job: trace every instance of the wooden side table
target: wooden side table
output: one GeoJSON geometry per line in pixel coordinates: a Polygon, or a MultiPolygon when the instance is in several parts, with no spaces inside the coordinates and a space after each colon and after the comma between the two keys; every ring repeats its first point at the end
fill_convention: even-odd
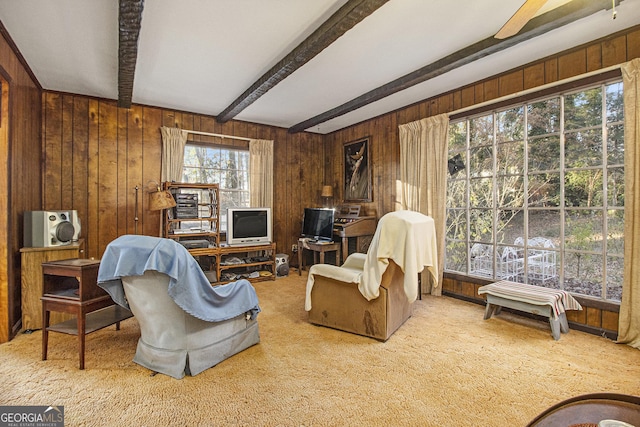
{"type": "Polygon", "coordinates": [[[79,348],[79,369],[84,369],[85,335],[116,323],[116,330],[119,330],[120,322],[132,316],[130,311],[114,304],[113,300],[104,290],[97,286],[97,278],[100,261],[83,259],[69,259],[42,263],[43,279],[42,314],[42,360],[47,360],[48,340],[49,331],[69,334],[78,336],[79,348]],[[75,314],[76,319],[69,320],[53,325],[49,325],[51,311],[75,314]]]}
{"type": "Polygon", "coordinates": [[[303,250],[306,249],[313,251],[314,255],[314,263],[318,263],[318,254],[319,256],[319,263],[324,265],[324,256],[325,252],[336,252],[336,265],[339,265],[341,244],[336,242],[320,243],[316,242],[312,242],[301,237],[298,242],[298,261],[299,269],[298,267],[299,276],[304,267],[303,258],[303,250]]]}

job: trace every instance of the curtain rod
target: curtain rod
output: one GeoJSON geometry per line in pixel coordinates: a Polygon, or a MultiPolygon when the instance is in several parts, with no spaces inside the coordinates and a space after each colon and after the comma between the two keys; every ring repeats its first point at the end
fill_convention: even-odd
{"type": "Polygon", "coordinates": [[[601,74],[618,69],[621,69],[625,63],[615,65],[603,68],[557,81],[525,90],[487,101],[458,109],[448,113],[449,117],[487,106],[512,99],[522,96],[541,91],[582,79],[601,74]]]}
{"type": "Polygon", "coordinates": [[[225,139],[234,139],[239,140],[250,141],[253,139],[249,138],[241,137],[229,135],[212,133],[190,130],[183,130],[188,133],[198,135],[217,137],[219,137],[225,139]]]}

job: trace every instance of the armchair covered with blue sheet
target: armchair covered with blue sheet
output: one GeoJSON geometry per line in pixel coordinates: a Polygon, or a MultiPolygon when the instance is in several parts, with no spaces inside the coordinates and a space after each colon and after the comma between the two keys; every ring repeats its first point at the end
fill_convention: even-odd
{"type": "Polygon", "coordinates": [[[426,268],[437,278],[437,247],[434,223],[432,218],[417,212],[404,210],[388,213],[380,219],[367,254],[356,253],[349,255],[341,267],[319,263],[311,267],[308,274],[305,308],[309,313],[309,322],[385,341],[412,315],[413,303],[419,295],[418,274],[426,268]]]}
{"type": "Polygon", "coordinates": [[[241,280],[223,285],[212,287],[197,262],[183,246],[170,239],[125,234],[108,245],[102,258],[98,276],[98,285],[107,291],[116,303],[131,310],[140,325],[141,334],[133,361],[147,368],[177,378],[197,374],[240,352],[260,341],[257,319],[260,310],[255,290],[248,280],[241,280]]]}

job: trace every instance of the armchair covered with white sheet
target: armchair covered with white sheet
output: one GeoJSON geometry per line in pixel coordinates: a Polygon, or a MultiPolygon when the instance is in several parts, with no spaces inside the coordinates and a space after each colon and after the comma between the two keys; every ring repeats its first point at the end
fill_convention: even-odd
{"type": "Polygon", "coordinates": [[[108,245],[102,258],[98,276],[98,285],[107,291],[116,303],[131,310],[140,325],[141,334],[133,361],[147,368],[177,378],[182,378],[186,374],[194,376],[260,341],[257,319],[260,310],[255,289],[246,279],[219,286],[212,287],[197,262],[183,246],[171,239],[134,235],[125,235],[114,240],[108,245]]]}
{"type": "Polygon", "coordinates": [[[309,271],[307,283],[305,308],[309,313],[309,322],[385,341],[412,315],[413,303],[419,295],[418,275],[426,266],[437,279],[437,245],[433,218],[414,211],[396,211],[384,215],[379,221],[367,254],[355,253],[350,255],[340,267],[316,263],[309,271]]]}

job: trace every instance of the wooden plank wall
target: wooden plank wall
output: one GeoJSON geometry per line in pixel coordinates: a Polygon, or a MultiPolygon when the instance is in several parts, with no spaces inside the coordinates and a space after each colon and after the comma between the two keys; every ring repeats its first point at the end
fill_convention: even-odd
{"type": "Polygon", "coordinates": [[[0,245],[2,249],[0,259],[0,343],[8,341],[19,331],[21,316],[20,248],[22,241],[22,233],[23,211],[28,210],[39,210],[41,201],[41,165],[40,161],[41,145],[41,89],[21,62],[15,51],[13,42],[4,28],[0,26],[0,74],[4,83],[1,91],[9,96],[9,103],[2,102],[3,115],[2,120],[2,135],[8,138],[1,140],[0,162],[3,166],[1,170],[0,187],[4,194],[0,204],[3,218],[0,230],[0,245]]]}
{"type": "MultiPolygon", "coordinates": [[[[373,201],[363,205],[365,213],[379,216],[395,209],[398,171],[398,125],[440,113],[450,112],[519,91],[624,62],[640,55],[640,28],[635,28],[455,90],[325,136],[304,133],[289,135],[285,129],[236,121],[218,124],[213,117],[161,108],[135,105],[130,109],[119,109],[113,101],[52,92],[43,94],[43,171],[26,172],[35,159],[33,147],[24,147],[23,164],[13,167],[28,176],[11,193],[30,201],[12,206],[14,226],[21,230],[21,212],[26,209],[37,209],[32,200],[39,192],[32,179],[42,177],[42,209],[72,208],[79,210],[88,256],[100,257],[107,243],[119,235],[134,232],[135,202],[135,186],[139,185],[139,233],[157,235],[159,231],[159,213],[147,211],[146,182],[160,178],[160,126],[173,126],[216,133],[275,140],[274,180],[275,184],[274,233],[279,252],[291,254],[291,245],[297,243],[304,206],[321,206],[320,191],[322,184],[333,184],[336,204],[340,202],[343,191],[342,144],[370,135],[370,152],[372,167],[373,201]],[[324,161],[324,170],[314,167],[324,161]]],[[[26,100],[20,112],[31,122],[38,109],[26,100]]],[[[20,140],[31,141],[33,131],[31,125],[20,140]]],[[[608,315],[591,311],[590,318],[607,319],[608,315]]],[[[16,253],[18,249],[16,239],[11,249],[16,253]]]]}
{"type": "MultiPolygon", "coordinates": [[[[300,232],[303,208],[321,203],[319,195],[322,184],[322,171],[313,165],[322,164],[324,156],[322,136],[305,133],[290,135],[285,129],[237,121],[218,124],[214,117],[154,107],[134,105],[129,109],[118,108],[115,101],[89,98],[84,96],[46,91],[43,97],[43,136],[44,156],[43,209],[77,209],[80,216],[87,257],[100,258],[107,244],[122,234],[135,234],[136,200],[135,186],[138,186],[138,234],[160,235],[160,213],[148,210],[148,183],[160,180],[161,146],[160,126],[164,126],[244,137],[274,140],[274,237],[279,252],[291,254],[291,244],[296,243],[300,232]]],[[[243,141],[224,139],[222,143],[234,146],[247,144],[243,141]]],[[[212,138],[193,135],[190,139],[204,142],[212,138]]]]}
{"type": "MultiPolygon", "coordinates": [[[[362,205],[368,213],[379,217],[388,212],[394,210],[397,196],[396,181],[399,177],[399,125],[442,113],[448,113],[522,91],[619,64],[640,56],[640,25],[628,30],[558,54],[492,77],[454,90],[330,134],[325,137],[326,149],[325,172],[326,180],[334,185],[337,201],[342,198],[344,181],[342,151],[344,143],[369,136],[372,162],[373,201],[362,205]]],[[[617,330],[617,309],[591,308],[574,316],[586,316],[570,320],[591,326],[611,330],[617,330]]],[[[471,279],[447,290],[454,294],[469,297],[477,296],[471,279]]]]}

